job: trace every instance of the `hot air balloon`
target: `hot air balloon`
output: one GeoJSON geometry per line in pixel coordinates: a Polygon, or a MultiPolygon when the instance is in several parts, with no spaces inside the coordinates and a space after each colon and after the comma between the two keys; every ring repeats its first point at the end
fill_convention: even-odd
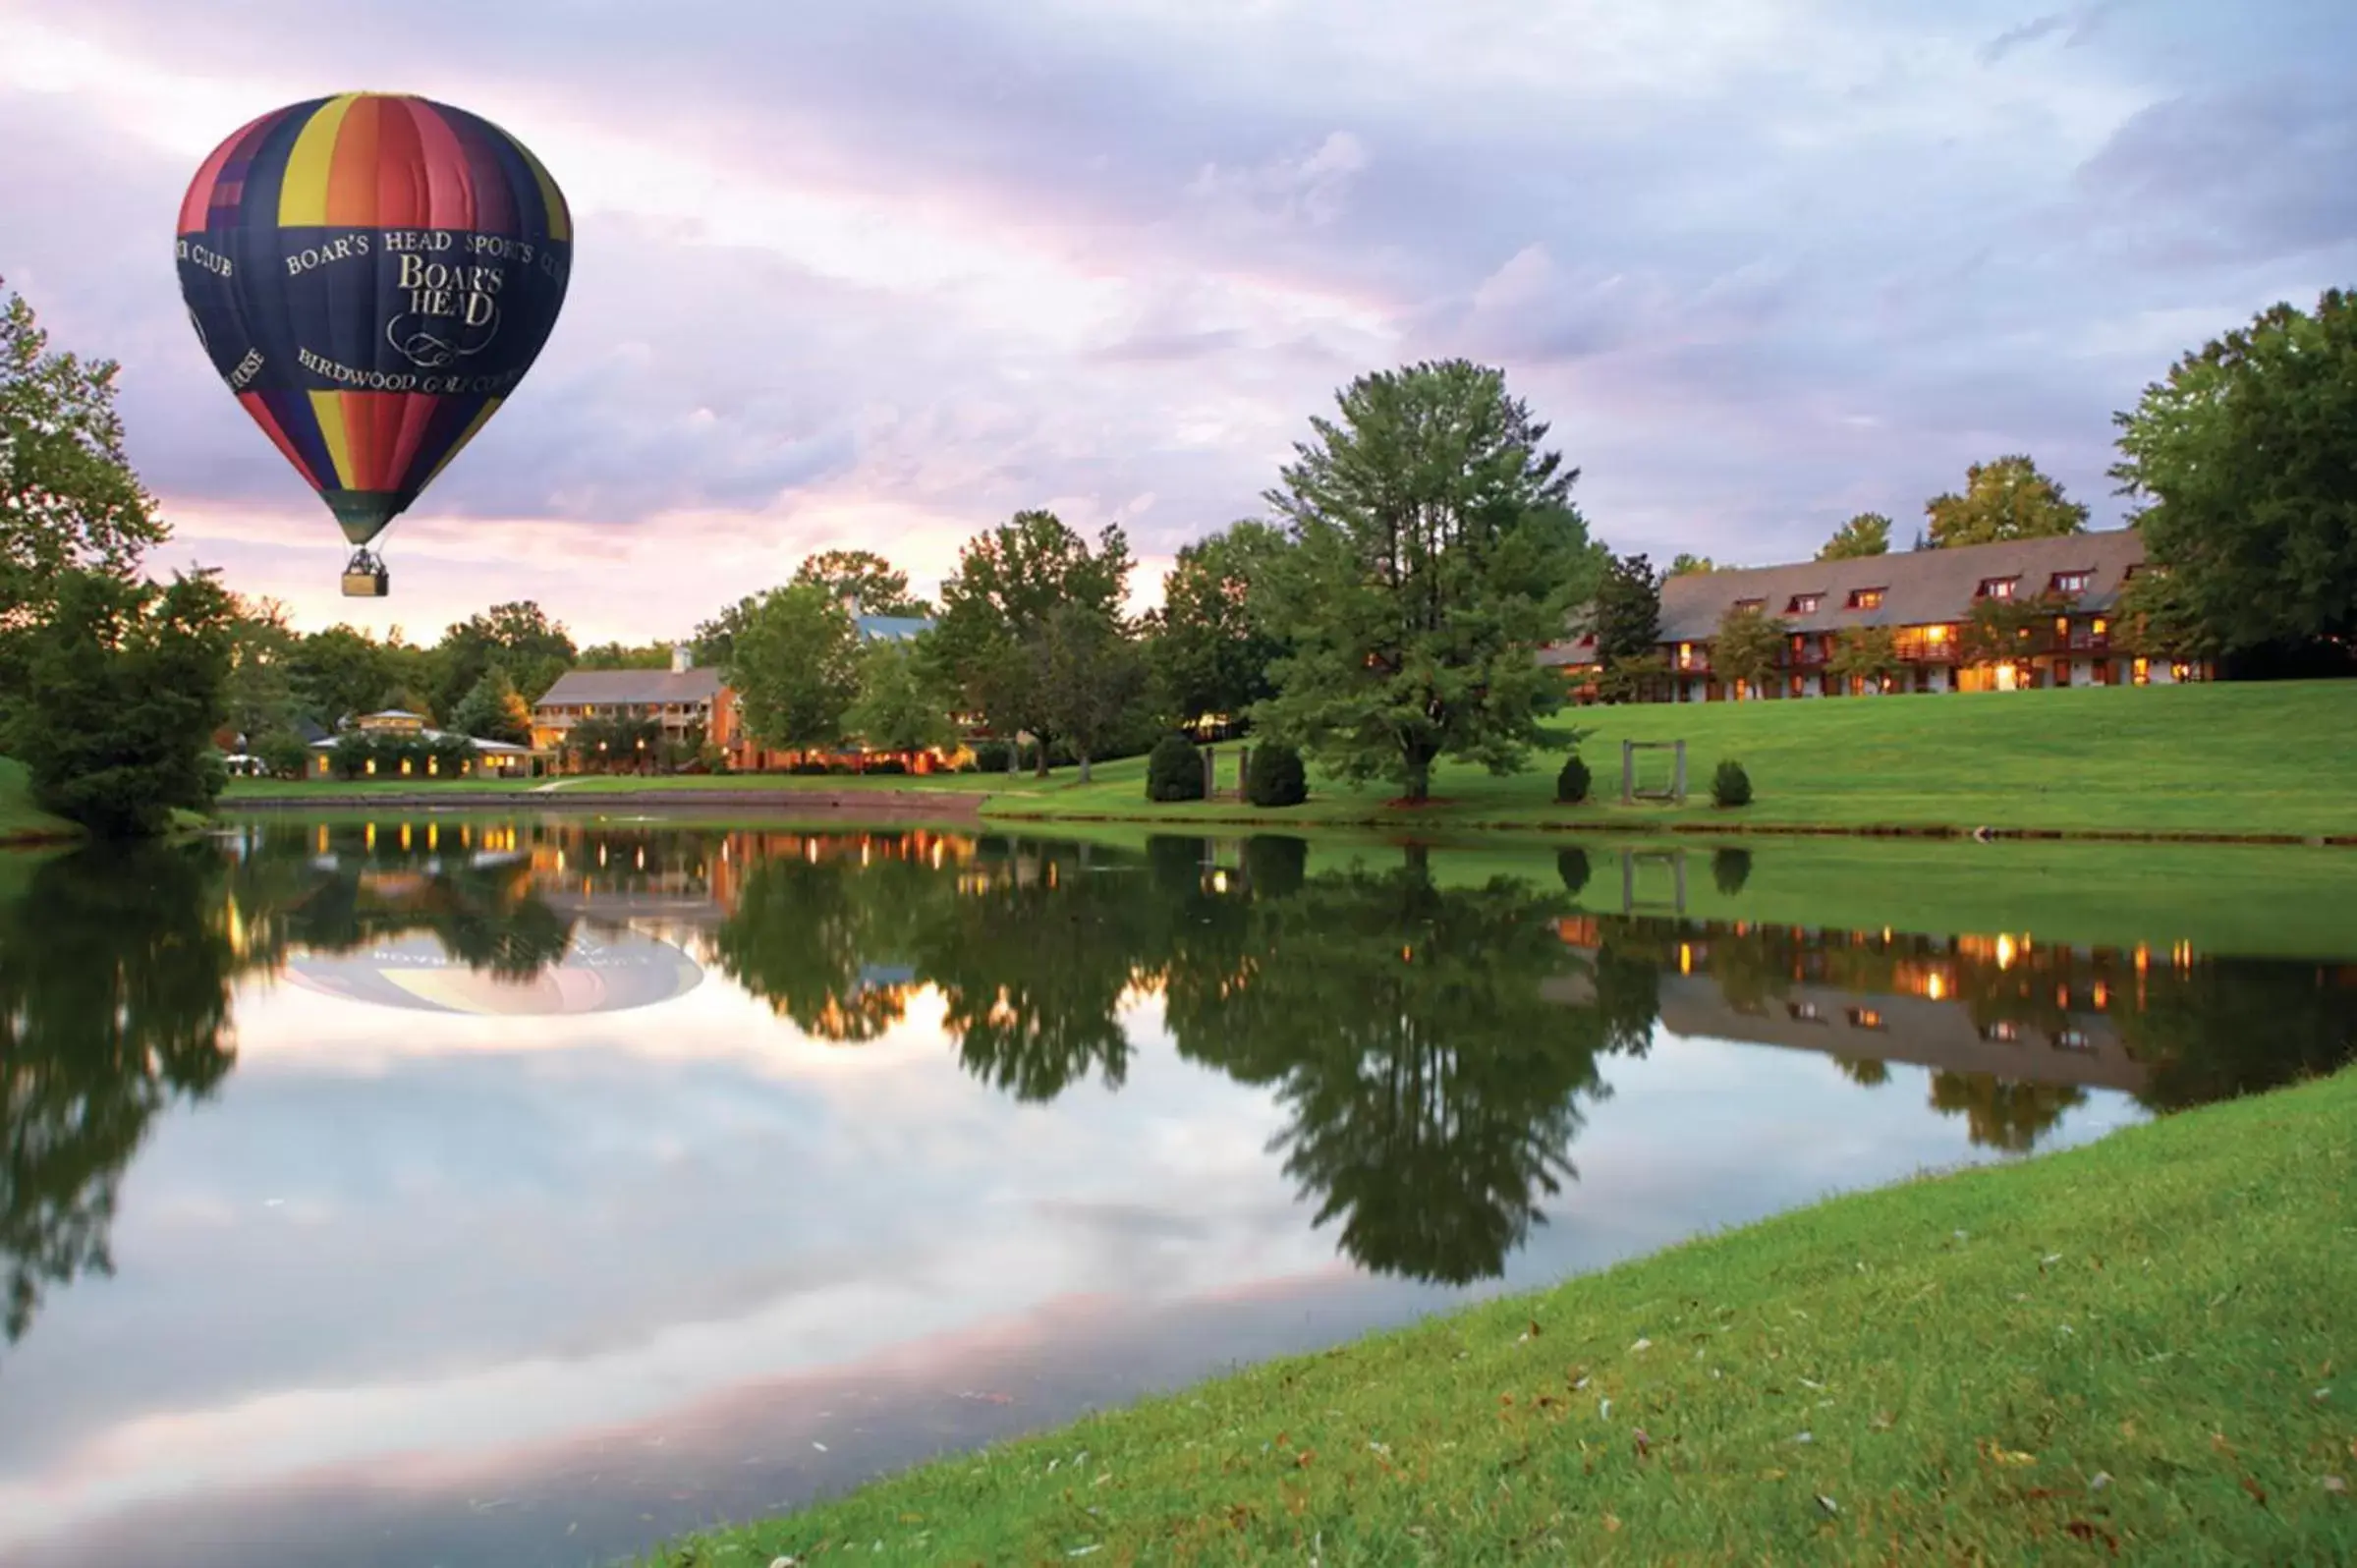
{"type": "Polygon", "coordinates": [[[565,198],[538,159],[516,139],[472,113],[409,94],[350,93],[293,104],[258,118],[223,141],[200,165],[180,208],[177,254],[181,286],[198,338],[227,386],[300,475],[315,488],[356,550],[342,578],[345,594],[382,597],[389,576],[370,544],[483,426],[529,371],[557,319],[569,279],[573,231],[565,198]]]}

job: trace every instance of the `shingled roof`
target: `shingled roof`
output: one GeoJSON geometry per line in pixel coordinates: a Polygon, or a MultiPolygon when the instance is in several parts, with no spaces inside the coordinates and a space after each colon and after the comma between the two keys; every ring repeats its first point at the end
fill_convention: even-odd
{"type": "Polygon", "coordinates": [[[1705,642],[1713,636],[1722,617],[1740,601],[1759,600],[1765,613],[1785,621],[1794,632],[1825,632],[1854,627],[1901,627],[1960,622],[1968,617],[1982,582],[1993,579],[2018,578],[2017,595],[2026,599],[2047,590],[2060,574],[2089,572],[2089,587],[2074,598],[2075,610],[2099,613],[2115,605],[2130,567],[2145,559],[2141,539],[2132,528],[2063,536],[1894,553],[1873,557],[1691,574],[1668,579],[1661,591],[1660,637],[1664,643],[1705,642]],[[1859,589],[1881,589],[1881,603],[1875,609],[1849,609],[1850,594],[1859,589]],[[1792,608],[1796,596],[1819,595],[1817,611],[1804,614],[1792,608]]]}
{"type": "Polygon", "coordinates": [[[721,673],[717,668],[700,667],[679,671],[664,669],[570,671],[561,676],[535,703],[535,709],[580,704],[696,703],[714,700],[721,688],[721,673]]]}

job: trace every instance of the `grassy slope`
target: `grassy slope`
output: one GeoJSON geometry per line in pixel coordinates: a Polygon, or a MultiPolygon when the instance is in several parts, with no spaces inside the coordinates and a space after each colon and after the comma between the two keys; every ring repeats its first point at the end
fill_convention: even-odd
{"type": "Polygon", "coordinates": [[[0,843],[12,841],[37,841],[78,837],[82,831],[72,823],[36,809],[30,800],[28,779],[25,766],[11,759],[0,756],[0,843]]]}
{"type": "MultiPolygon", "coordinates": [[[[1747,825],[1935,826],[2186,832],[2357,834],[2357,682],[2137,688],[1750,703],[1652,704],[1586,710],[1568,720],[1595,731],[1582,749],[1596,774],[1597,804],[1574,810],[1552,806],[1554,760],[1507,779],[1454,766],[1438,769],[1432,790],[1445,803],[1412,814],[1383,810],[1388,786],[1352,791],[1313,778],[1313,801],[1280,816],[1291,821],[1410,820],[1429,823],[1568,825],[1730,820],[1708,806],[1709,776],[1720,757],[1741,759],[1755,783],[1756,805],[1733,819],[1747,825]],[[1617,806],[1620,740],[1687,740],[1692,798],[1684,811],[1617,806]]],[[[1217,816],[1252,814],[1234,801],[1150,809],[1142,799],[1143,766],[1134,762],[1106,769],[1102,783],[1067,788],[996,811],[1217,816]]],[[[1644,765],[1666,770],[1666,757],[1640,756],[1644,765]]]]}
{"type": "Polygon", "coordinates": [[[2010,1563],[2035,1561],[2342,1562],[2357,1560],[2357,1070],[2327,1082],[2134,1128],[2080,1149],[1838,1200],[1564,1284],[1232,1377],[891,1479],[799,1515],[681,1544],[653,1560],[678,1568],[767,1563],[775,1556],[959,1563],[1150,1563],[1853,1562],[2010,1563]]]}
{"type": "MultiPolygon", "coordinates": [[[[2089,831],[2357,834],[2357,682],[2093,689],[1918,698],[1635,706],[1587,710],[1569,720],[1596,732],[1585,744],[1602,800],[1575,810],[1552,805],[1554,757],[1507,779],[1444,765],[1434,777],[1440,804],[1412,813],[1386,810],[1387,786],[1352,790],[1313,779],[1313,801],[1292,811],[1260,813],[1234,801],[1155,807],[1143,800],[1143,759],[1104,764],[1087,788],[1062,769],[1045,785],[991,774],[871,779],[735,776],[712,779],[597,779],[569,786],[566,793],[653,788],[698,793],[750,789],[918,789],[992,793],[992,814],[1237,820],[1254,817],[1296,824],[1393,822],[1431,826],[1627,827],[1739,822],[1743,825],[2003,827],[2089,831]],[[1688,740],[1693,798],[1683,810],[1616,805],[1619,740],[1688,740]],[[1707,799],[1710,771],[1720,757],[1742,759],[1754,779],[1758,802],[1737,817],[1712,812],[1707,799]]],[[[327,792],[318,784],[237,781],[227,800],[327,792]]],[[[331,786],[335,794],[431,789],[413,780],[331,786]]],[[[467,787],[521,794],[534,786],[523,783],[467,787]]],[[[1221,782],[1232,788],[1234,749],[1226,749],[1221,782]]]]}

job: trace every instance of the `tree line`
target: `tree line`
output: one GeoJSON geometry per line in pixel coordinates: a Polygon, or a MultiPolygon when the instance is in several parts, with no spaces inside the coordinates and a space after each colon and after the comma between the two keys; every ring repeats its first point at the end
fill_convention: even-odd
{"type": "MultiPolygon", "coordinates": [[[[911,596],[905,572],[866,551],[814,555],[784,585],[729,605],[695,634],[700,660],[727,671],[754,740],[786,752],[855,744],[900,752],[942,743],[955,719],[1036,739],[1035,768],[1141,750],[1171,729],[1224,723],[1308,755],[1332,778],[1388,780],[1421,802],[1440,760],[1513,772],[1563,736],[1544,722],[1566,698],[1561,677],[1531,657],[1580,618],[1596,636],[1605,701],[1642,696],[1661,673],[1658,573],[1647,554],[1607,551],[1570,497],[1578,475],[1499,369],[1449,359],[1358,376],[1264,491],[1265,515],[1219,529],[1181,551],[1154,611],[1127,611],[1134,559],[1118,526],[1087,539],[1048,511],[1028,510],[969,540],[931,606],[911,596]],[[931,630],[912,640],[859,638],[853,605],[863,614],[931,613],[931,630]]],[[[24,301],[10,297],[0,321],[0,738],[29,767],[43,804],[109,831],[152,831],[174,807],[202,807],[220,784],[201,754],[224,726],[271,761],[300,760],[300,734],[376,706],[399,705],[481,738],[523,739],[532,702],[564,668],[661,665],[667,645],[581,647],[530,600],[492,606],[423,646],[339,628],[299,636],[276,605],[244,603],[199,570],[154,585],[138,569],[166,531],[124,457],[111,365],[51,352],[24,301]]],[[[2330,291],[2311,312],[2281,305],[2184,358],[2119,416],[2117,479],[2151,561],[2113,620],[2116,646],[2169,656],[2347,659],[2357,607],[2357,297],[2330,291]]],[[[2089,515],[2024,454],[1971,466],[1962,490],[1927,501],[1922,549],[2081,532],[2089,515]]],[[[1966,649],[2001,657],[2050,606],[2037,599],[1976,611],[1966,649]]],[[[1781,629],[1763,614],[1721,628],[1716,665],[1768,667],[1781,629]]],[[[1821,559],[1887,552],[1892,520],[1863,512],[1832,532],[1821,559]]],[[[1890,632],[1850,637],[1833,672],[1879,678],[1898,661],[1890,632]]]]}

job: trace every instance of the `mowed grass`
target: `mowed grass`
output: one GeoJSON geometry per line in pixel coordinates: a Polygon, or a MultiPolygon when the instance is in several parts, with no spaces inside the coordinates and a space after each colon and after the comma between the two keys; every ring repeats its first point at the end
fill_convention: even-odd
{"type": "Polygon", "coordinates": [[[28,771],[23,764],[6,757],[0,757],[0,842],[14,841],[28,842],[79,837],[82,830],[71,822],[39,810],[32,802],[28,771]]]}
{"type": "Polygon", "coordinates": [[[2345,1563],[2357,1553],[2357,1070],[2332,1079],[2127,1130],[2079,1149],[1845,1198],[1568,1282],[1316,1355],[1270,1363],[1197,1388],[897,1476],[798,1514],[682,1542],[647,1560],[674,1568],[759,1568],[780,1557],[956,1564],[1152,1564],[1845,1563],[2345,1563]]]}
{"type": "MultiPolygon", "coordinates": [[[[1552,801],[1561,750],[1536,756],[1528,772],[1502,777],[1447,763],[1434,770],[1434,804],[1412,810],[1391,805],[1392,785],[1342,786],[1312,772],[1310,801],[1290,810],[1261,811],[1236,800],[1236,747],[1219,748],[1219,800],[1163,806],[1146,801],[1143,757],[1098,764],[1088,786],[1067,766],[1040,782],[1024,773],[857,777],[769,775],[580,779],[551,794],[923,791],[987,795],[984,813],[1008,818],[1246,822],[1442,828],[1515,826],[1607,831],[1670,827],[1974,829],[2312,836],[2357,835],[2357,681],[2072,689],[2022,693],[1599,707],[1564,715],[1553,728],[1564,747],[1574,726],[1594,731],[1581,746],[1595,776],[1592,802],[1572,809],[1552,801]],[[1690,800],[1682,807],[1618,804],[1621,740],[1688,742],[1690,800]],[[1742,761],[1754,781],[1755,804],[1739,812],[1717,812],[1708,800],[1712,771],[1722,757],[1742,761]]],[[[446,786],[399,779],[349,783],[234,781],[225,801],[412,793],[530,794],[544,780],[446,786]]],[[[1666,781],[1668,756],[1641,753],[1646,784],[1666,781]]]]}
{"type": "MultiPolygon", "coordinates": [[[[1293,810],[1261,814],[1233,799],[1233,748],[1220,764],[1225,801],[1159,807],[1144,802],[1142,764],[1118,763],[1090,788],[1071,785],[989,808],[996,814],[1110,814],[1341,822],[1613,827],[1676,825],[2031,829],[2119,832],[2334,835],[2357,833],[2357,681],[2073,689],[2026,693],[1598,707],[1566,715],[1557,726],[1592,729],[1581,749],[1595,776],[1592,804],[1565,809],[1551,800],[1560,754],[1542,757],[1530,771],[1501,778],[1458,765],[1437,768],[1431,789],[1439,804],[1411,812],[1389,807],[1390,785],[1349,789],[1312,774],[1312,800],[1293,810]],[[1620,741],[1687,741],[1690,800],[1684,808],[1619,806],[1620,741]],[[1722,757],[1742,761],[1754,782],[1755,804],[1737,812],[1716,812],[1708,801],[1712,771],[1722,757]]],[[[1639,754],[1644,784],[1666,780],[1667,754],[1639,754]]]]}

